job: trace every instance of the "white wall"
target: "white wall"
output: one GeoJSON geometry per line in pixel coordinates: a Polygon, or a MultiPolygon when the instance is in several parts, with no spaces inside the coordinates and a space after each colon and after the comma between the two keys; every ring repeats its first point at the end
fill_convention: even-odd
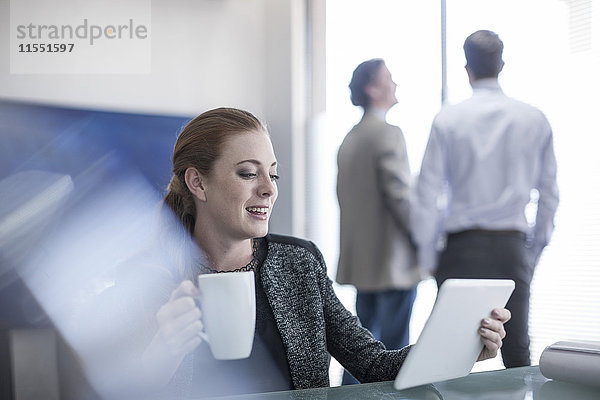
{"type": "MultiPolygon", "coordinates": [[[[238,106],[262,114],[265,108],[265,0],[187,0],[155,1],[151,2],[151,74],[88,74],[22,75],[9,73],[9,53],[14,50],[9,48],[9,0],[0,0],[0,13],[2,20],[0,25],[2,64],[0,68],[0,96],[48,103],[119,110],[195,115],[203,110],[222,105],[238,106]]],[[[75,5],[80,0],[72,0],[75,5]]]]}
{"type": "MultiPolygon", "coordinates": [[[[160,113],[195,116],[205,110],[220,106],[231,106],[246,109],[268,121],[276,153],[281,164],[280,196],[271,223],[271,232],[303,235],[303,141],[304,101],[303,88],[305,84],[304,65],[304,1],[284,0],[191,0],[151,1],[151,74],[85,74],[27,75],[10,73],[10,21],[10,0],[0,0],[0,98],[21,100],[78,107],[149,113],[160,113]]],[[[82,0],[69,0],[75,4],[82,0]]]]}

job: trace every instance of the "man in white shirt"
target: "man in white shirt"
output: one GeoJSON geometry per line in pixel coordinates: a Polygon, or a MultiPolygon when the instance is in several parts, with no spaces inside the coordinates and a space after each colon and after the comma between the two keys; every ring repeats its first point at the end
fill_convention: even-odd
{"type": "Polygon", "coordinates": [[[496,33],[481,29],[470,35],[463,44],[467,61],[466,70],[474,93],[471,98],[458,104],[445,107],[434,119],[415,192],[411,221],[420,264],[435,276],[438,286],[447,278],[507,278],[515,280],[516,288],[506,307],[512,312],[512,319],[506,326],[507,335],[502,350],[503,361],[506,367],[530,365],[528,326],[529,300],[529,289],[535,266],[543,249],[548,243],[554,227],[553,220],[558,204],[558,192],[552,130],[543,113],[534,107],[507,97],[498,85],[498,76],[504,65],[502,58],[503,44],[496,33]],[[537,197],[536,226],[530,227],[526,218],[525,206],[537,197]],[[446,238],[445,247],[440,251],[446,238]]]}

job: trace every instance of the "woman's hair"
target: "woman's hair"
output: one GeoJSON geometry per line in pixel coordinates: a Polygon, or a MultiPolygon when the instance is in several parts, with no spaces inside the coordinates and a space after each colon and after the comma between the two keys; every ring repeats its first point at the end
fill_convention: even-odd
{"type": "Polygon", "coordinates": [[[261,131],[268,133],[266,126],[252,114],[246,111],[233,108],[217,108],[203,113],[189,122],[179,134],[175,144],[172,158],[173,168],[173,175],[167,189],[168,190],[163,202],[170,207],[189,233],[193,234],[195,222],[196,211],[193,197],[185,182],[185,171],[191,167],[196,168],[201,174],[208,175],[212,170],[214,163],[220,156],[224,142],[233,135],[251,131],[261,131]]]}
{"type": "Polygon", "coordinates": [[[369,60],[365,61],[358,65],[354,71],[349,86],[351,93],[351,101],[353,105],[361,107],[366,110],[370,105],[370,99],[365,90],[366,86],[370,84],[380,68],[384,64],[384,60],[379,58],[369,60]]]}

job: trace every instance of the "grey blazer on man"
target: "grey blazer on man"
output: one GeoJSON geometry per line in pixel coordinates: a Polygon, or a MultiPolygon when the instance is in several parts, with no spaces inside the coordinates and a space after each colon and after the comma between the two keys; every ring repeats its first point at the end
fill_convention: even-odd
{"type": "Polygon", "coordinates": [[[338,168],[337,193],[340,210],[340,251],[337,275],[337,281],[341,284],[352,284],[360,290],[375,291],[390,289],[405,289],[415,286],[422,277],[417,266],[415,248],[410,237],[409,220],[409,202],[411,176],[403,133],[398,127],[388,124],[379,116],[366,112],[360,122],[348,133],[338,151],[338,168]]]}

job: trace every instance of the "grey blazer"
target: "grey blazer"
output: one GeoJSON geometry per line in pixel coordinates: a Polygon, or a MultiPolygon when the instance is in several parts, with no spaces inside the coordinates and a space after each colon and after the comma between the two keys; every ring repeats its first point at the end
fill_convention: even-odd
{"type": "Polygon", "coordinates": [[[340,251],[337,275],[337,281],[341,284],[352,284],[360,290],[370,291],[392,289],[404,289],[415,286],[421,280],[421,273],[417,267],[416,250],[410,236],[409,218],[410,190],[411,175],[403,132],[396,126],[390,125],[376,115],[366,112],[360,122],[348,133],[339,149],[337,161],[338,165],[337,194],[340,211],[340,251]]]}
{"type": "Polygon", "coordinates": [[[397,350],[386,350],[383,344],[373,338],[370,332],[361,326],[357,318],[350,313],[340,302],[333,290],[322,255],[314,244],[300,239],[276,235],[267,235],[268,249],[267,257],[262,267],[261,279],[272,308],[286,351],[294,387],[298,389],[329,386],[329,354],[337,360],[361,382],[393,380],[408,352],[408,348],[397,350]]]}
{"type": "MultiPolygon", "coordinates": [[[[333,356],[361,382],[393,380],[409,351],[409,347],[398,350],[386,350],[383,344],[375,339],[341,303],[335,294],[321,253],[312,242],[291,237],[268,234],[266,238],[268,248],[266,258],[260,269],[260,279],[272,310],[285,349],[294,388],[303,389],[329,386],[329,355],[333,356]]],[[[127,290],[127,296],[137,318],[129,318],[132,314],[130,309],[122,320],[126,321],[127,341],[111,341],[136,348],[135,352],[142,352],[156,331],[155,312],[165,302],[178,283],[173,279],[165,279],[164,270],[142,285],[146,288],[138,292],[142,298],[127,290]],[[148,302],[149,291],[155,295],[148,302]]],[[[185,358],[168,386],[157,397],[177,398],[190,396],[193,373],[193,352],[185,358]]],[[[122,304],[124,298],[119,296],[111,302],[122,304]]],[[[118,350],[118,354],[124,354],[132,349],[118,350]]],[[[115,319],[115,313],[111,311],[110,317],[115,319]]],[[[139,280],[135,290],[140,286],[139,280]]]]}

